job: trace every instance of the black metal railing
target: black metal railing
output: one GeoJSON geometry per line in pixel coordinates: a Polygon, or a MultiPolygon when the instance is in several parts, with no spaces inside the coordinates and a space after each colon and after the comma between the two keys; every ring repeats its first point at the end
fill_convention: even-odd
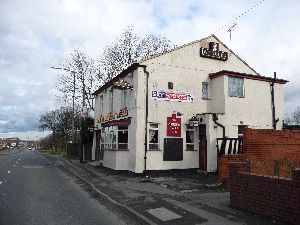
{"type": "Polygon", "coordinates": [[[242,153],[243,140],[242,137],[235,138],[231,138],[225,137],[227,138],[217,138],[217,145],[216,145],[219,157],[223,155],[227,155],[240,154],[242,153]]]}

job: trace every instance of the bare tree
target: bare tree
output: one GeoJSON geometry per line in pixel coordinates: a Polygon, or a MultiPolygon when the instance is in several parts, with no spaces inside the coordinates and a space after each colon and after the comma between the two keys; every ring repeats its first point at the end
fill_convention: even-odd
{"type": "Polygon", "coordinates": [[[290,116],[289,115],[286,119],[286,123],[292,125],[300,125],[300,107],[297,107],[294,112],[291,113],[290,116]]]}
{"type": "MultiPolygon", "coordinates": [[[[56,150],[58,145],[62,148],[64,148],[68,140],[70,140],[70,136],[71,132],[72,124],[73,109],[69,107],[62,107],[59,109],[47,112],[41,115],[39,120],[40,124],[40,129],[44,130],[48,130],[52,131],[52,143],[56,150]]],[[[78,106],[75,110],[75,126],[76,130],[80,128],[80,112],[78,106]]]]}
{"type": "Polygon", "coordinates": [[[77,104],[81,104],[90,108],[93,110],[94,108],[92,94],[100,85],[104,83],[100,70],[99,65],[96,60],[88,56],[84,50],[74,49],[73,54],[72,52],[70,58],[64,60],[61,64],[59,68],[52,68],[59,69],[63,72],[59,74],[58,79],[56,86],[59,92],[58,99],[60,102],[65,103],[71,101],[73,95],[75,95],[75,100],[77,104]]]}
{"type": "Polygon", "coordinates": [[[69,105],[69,103],[74,95],[76,96],[76,103],[82,105],[87,105],[90,109],[94,110],[93,98],[92,93],[105,83],[117,75],[123,70],[132,64],[140,61],[150,56],[164,52],[174,47],[166,37],[152,34],[142,37],[134,32],[133,26],[128,26],[119,38],[114,42],[106,47],[99,60],[89,57],[87,53],[84,50],[76,49],[71,53],[70,58],[64,60],[59,67],[53,69],[60,69],[63,73],[60,74],[56,85],[59,92],[58,98],[61,103],[69,105]]]}
{"type": "Polygon", "coordinates": [[[170,40],[165,37],[160,35],[156,35],[152,34],[141,37],[134,32],[133,26],[128,26],[120,37],[116,39],[116,41],[106,47],[100,60],[102,72],[102,77],[107,81],[111,79],[118,74],[123,70],[132,64],[140,61],[153,55],[165,52],[175,47],[172,45],[170,40]]]}

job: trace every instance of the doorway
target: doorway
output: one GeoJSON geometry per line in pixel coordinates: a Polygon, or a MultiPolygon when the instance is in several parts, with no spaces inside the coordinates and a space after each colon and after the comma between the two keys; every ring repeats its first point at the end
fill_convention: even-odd
{"type": "Polygon", "coordinates": [[[100,160],[100,139],[101,133],[102,132],[98,131],[96,133],[96,147],[95,156],[95,160],[98,161],[100,160]]]}
{"type": "Polygon", "coordinates": [[[206,125],[199,125],[199,169],[202,170],[206,171],[207,169],[207,146],[206,129],[206,125]]]}

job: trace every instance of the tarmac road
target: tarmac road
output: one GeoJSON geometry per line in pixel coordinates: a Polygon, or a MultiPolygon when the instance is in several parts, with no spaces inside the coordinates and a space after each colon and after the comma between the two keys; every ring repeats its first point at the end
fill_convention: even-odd
{"type": "Polygon", "coordinates": [[[52,163],[35,151],[26,149],[20,152],[16,150],[10,154],[0,154],[0,225],[87,225],[106,224],[104,225],[116,224],[121,225],[125,223],[119,219],[113,214],[94,200],[68,177],[52,163]]]}

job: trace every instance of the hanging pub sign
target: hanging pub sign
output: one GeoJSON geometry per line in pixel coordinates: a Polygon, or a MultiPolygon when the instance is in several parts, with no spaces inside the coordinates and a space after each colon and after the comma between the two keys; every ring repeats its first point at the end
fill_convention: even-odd
{"type": "Polygon", "coordinates": [[[163,91],[153,90],[151,93],[151,98],[155,100],[172,101],[189,102],[194,102],[194,94],[190,93],[181,92],[169,91],[163,91]]]}
{"type": "Polygon", "coordinates": [[[226,61],[228,58],[228,54],[227,52],[219,51],[219,43],[211,42],[209,42],[209,48],[200,47],[200,56],[205,58],[209,58],[219,60],[226,61]]]}
{"type": "Polygon", "coordinates": [[[118,112],[114,113],[110,113],[106,115],[102,115],[98,117],[97,122],[98,123],[103,123],[115,120],[116,119],[126,117],[128,116],[128,110],[127,108],[123,108],[118,112]]]}
{"type": "Polygon", "coordinates": [[[171,117],[167,117],[167,136],[177,137],[181,137],[181,118],[177,118],[176,115],[177,114],[172,114],[172,116],[171,117]]]}

